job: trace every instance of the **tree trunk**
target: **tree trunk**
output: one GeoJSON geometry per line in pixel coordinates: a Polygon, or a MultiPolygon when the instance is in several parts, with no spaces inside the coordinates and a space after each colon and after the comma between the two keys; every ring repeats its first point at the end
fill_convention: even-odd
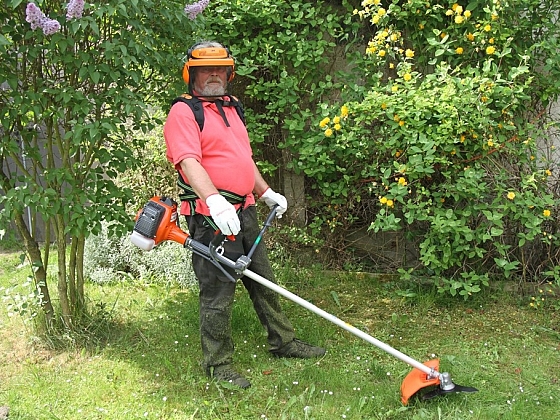
{"type": "Polygon", "coordinates": [[[81,313],[85,308],[84,276],[84,262],[85,240],[85,236],[81,236],[75,239],[78,243],[76,259],[76,309],[77,313],[81,313]]]}
{"type": "MultiPolygon", "coordinates": [[[[304,176],[295,174],[295,173],[286,169],[286,165],[285,165],[282,173],[283,185],[283,190],[289,204],[288,211],[289,220],[296,226],[303,227],[306,225],[306,206],[304,184],[304,176]]],[[[283,154],[283,159],[285,163],[290,162],[292,158],[290,153],[284,149],[283,154]]]]}
{"type": "Polygon", "coordinates": [[[56,215],[56,222],[58,261],[58,292],[63,322],[66,327],[71,328],[73,324],[72,319],[72,314],[71,305],[68,296],[67,280],[66,259],[66,244],[64,228],[63,215],[56,215]]]}
{"type": "Polygon", "coordinates": [[[41,295],[41,304],[45,317],[45,331],[52,327],[54,319],[54,312],[47,284],[46,272],[41,255],[41,252],[38,244],[32,237],[21,215],[18,215],[14,221],[19,233],[23,239],[24,249],[32,265],[34,282],[41,295]]]}
{"type": "Polygon", "coordinates": [[[84,308],[85,299],[84,292],[83,260],[85,244],[85,236],[76,236],[72,238],[72,244],[70,253],[68,285],[70,302],[71,308],[75,316],[80,316],[84,308]]]}

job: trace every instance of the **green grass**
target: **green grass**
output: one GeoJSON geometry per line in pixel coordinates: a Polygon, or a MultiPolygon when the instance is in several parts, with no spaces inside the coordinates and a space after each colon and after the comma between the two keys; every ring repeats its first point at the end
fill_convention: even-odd
{"type": "Polygon", "coordinates": [[[485,293],[466,302],[442,298],[432,288],[401,284],[388,278],[346,274],[330,275],[286,268],[279,271],[279,281],[293,292],[418,360],[440,357],[440,371],[449,371],[457,384],[477,387],[480,391],[474,394],[453,394],[428,401],[413,400],[407,407],[400,403],[400,384],[411,368],[406,364],[310,312],[284,299],[284,308],[301,338],[327,347],[328,354],[320,360],[275,359],[269,356],[265,336],[243,287],[239,284],[234,315],[236,367],[247,375],[254,386],[243,391],[210,381],[202,374],[198,328],[198,304],[196,291],[132,282],[100,286],[89,284],[86,290],[95,316],[91,324],[98,334],[88,337],[66,336],[50,346],[33,337],[31,325],[19,316],[7,316],[6,304],[16,292],[24,294],[23,287],[9,287],[24,282],[28,272],[15,254],[2,254],[0,258],[0,294],[4,301],[0,315],[0,405],[10,406],[10,419],[303,419],[557,419],[560,402],[559,361],[560,332],[557,313],[551,308],[530,309],[526,300],[499,290],[485,293]]]}

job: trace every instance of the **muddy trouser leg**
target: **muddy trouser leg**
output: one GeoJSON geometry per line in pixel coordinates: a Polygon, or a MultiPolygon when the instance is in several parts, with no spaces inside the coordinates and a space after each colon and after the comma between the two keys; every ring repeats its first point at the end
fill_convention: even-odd
{"type": "MultiPolygon", "coordinates": [[[[254,308],[261,323],[267,331],[270,350],[275,350],[290,342],[295,338],[295,334],[292,325],[287,317],[282,310],[280,303],[279,295],[276,292],[245,276],[241,279],[253,303],[254,308]]],[[[241,212],[241,219],[243,234],[243,243],[245,255],[247,254],[252,246],[261,228],[257,219],[257,212],[255,207],[252,206],[241,212]]],[[[267,254],[266,247],[264,241],[261,241],[251,259],[251,263],[249,269],[270,281],[276,283],[273,272],[267,254]]]]}
{"type": "MultiPolygon", "coordinates": [[[[211,263],[201,256],[193,254],[192,258],[193,268],[199,283],[199,322],[203,359],[203,366],[207,372],[210,367],[232,363],[234,350],[231,326],[231,319],[235,288],[236,284],[230,281],[211,263]]],[[[207,245],[214,236],[214,231],[207,224],[202,216],[197,215],[188,218],[189,232],[194,240],[207,245]]]]}

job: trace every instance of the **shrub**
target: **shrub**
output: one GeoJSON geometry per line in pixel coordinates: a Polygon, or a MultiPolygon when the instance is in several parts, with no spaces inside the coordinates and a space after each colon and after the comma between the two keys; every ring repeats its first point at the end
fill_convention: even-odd
{"type": "MultiPolygon", "coordinates": [[[[403,229],[418,245],[420,267],[414,272],[433,276],[438,280],[441,291],[466,297],[480,290],[493,275],[508,278],[517,274],[526,280],[546,280],[560,260],[556,230],[559,201],[552,191],[554,164],[539,152],[537,138],[547,138],[546,106],[558,96],[560,63],[555,53],[560,29],[554,20],[559,8],[555,2],[537,1],[482,2],[414,1],[408,2],[365,0],[355,14],[375,31],[363,54],[356,59],[358,84],[350,84],[344,93],[347,100],[344,104],[324,104],[322,118],[316,126],[315,135],[302,139],[298,149],[300,157],[295,165],[313,181],[318,211],[314,223],[338,233],[364,220],[373,231],[403,229]],[[533,7],[541,11],[546,7],[547,13],[534,13],[533,7]]],[[[409,277],[413,270],[401,271],[409,277]]]]}
{"type": "Polygon", "coordinates": [[[182,287],[191,287],[195,285],[196,281],[191,263],[191,252],[175,243],[163,242],[149,252],[144,251],[133,245],[128,236],[122,237],[111,236],[107,224],[103,224],[100,234],[90,236],[86,241],[84,256],[84,271],[87,278],[96,283],[108,283],[123,280],[129,278],[140,279],[147,282],[155,282],[169,284],[178,284],[182,287]]]}

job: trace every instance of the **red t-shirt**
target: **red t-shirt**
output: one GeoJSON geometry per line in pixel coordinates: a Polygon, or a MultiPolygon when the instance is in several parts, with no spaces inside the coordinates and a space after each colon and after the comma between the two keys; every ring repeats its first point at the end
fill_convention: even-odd
{"type": "MultiPolygon", "coordinates": [[[[207,172],[216,188],[226,190],[246,197],[245,206],[253,205],[256,202],[252,193],[255,183],[254,170],[250,142],[246,127],[239,117],[234,106],[222,107],[230,126],[227,127],[214,102],[203,101],[204,111],[204,127],[201,133],[192,111],[187,104],[179,102],[172,106],[163,129],[167,150],[167,158],[181,174],[188,184],[190,182],[180,168],[180,162],[187,158],[195,158],[207,172]]],[[[198,199],[196,203],[196,212],[205,215],[210,215],[208,208],[203,200],[198,199]]],[[[189,206],[182,202],[180,214],[190,214],[189,206]]]]}

